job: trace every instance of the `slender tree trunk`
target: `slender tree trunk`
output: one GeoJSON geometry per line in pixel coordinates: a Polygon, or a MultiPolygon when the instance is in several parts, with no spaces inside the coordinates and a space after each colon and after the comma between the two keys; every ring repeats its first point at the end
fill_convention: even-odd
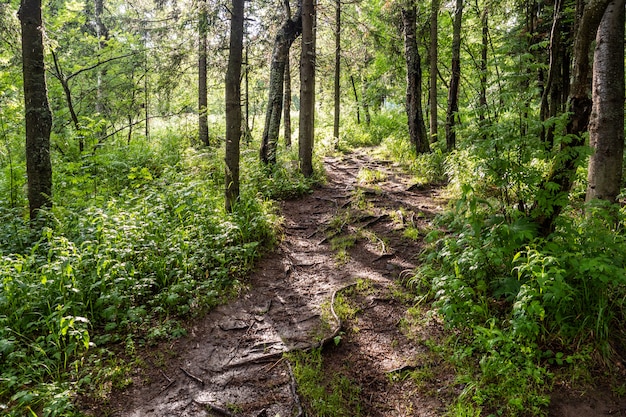
{"type": "Polygon", "coordinates": [[[439,0],[432,0],[431,3],[430,30],[430,38],[429,65],[430,69],[429,86],[430,92],[429,96],[430,118],[430,142],[433,143],[437,142],[438,138],[438,91],[437,87],[438,65],[438,26],[439,0]]]}
{"type": "Polygon", "coordinates": [[[292,135],[291,112],[291,94],[292,96],[290,57],[288,52],[287,57],[287,61],[285,65],[284,94],[284,137],[286,147],[291,147],[292,143],[292,135]]]}
{"type": "Polygon", "coordinates": [[[293,18],[286,20],[279,29],[275,39],[272,55],[272,59],[270,71],[269,92],[265,123],[260,152],[260,158],[263,163],[272,165],[276,163],[276,153],[282,112],[284,81],[285,67],[288,61],[289,51],[292,44],[302,31],[302,6],[299,5],[298,10],[293,18]]]}
{"type": "Polygon", "coordinates": [[[30,219],[35,220],[40,209],[50,207],[52,203],[52,170],[50,154],[50,135],[52,123],[52,116],[48,101],[45,75],[41,0],[22,0],[18,15],[21,24],[22,42],[23,82],[25,105],[26,144],[26,157],[30,219]]]}
{"type": "Polygon", "coordinates": [[[458,99],[461,70],[460,61],[460,50],[463,4],[463,0],[456,0],[455,15],[454,17],[453,28],[451,78],[449,86],[448,97],[448,104],[446,116],[446,142],[447,150],[450,151],[456,147],[456,139],[455,122],[458,110],[458,99]]]}
{"type": "Polygon", "coordinates": [[[304,176],[311,177],[313,173],[312,156],[314,142],[315,87],[315,29],[316,19],[315,0],[302,0],[302,43],[300,65],[300,105],[299,142],[299,157],[300,169],[304,176]]]}
{"type": "Polygon", "coordinates": [[[624,31],[625,22],[624,0],[612,0],[605,12],[597,33],[594,57],[592,89],[593,104],[589,130],[590,145],[594,151],[590,158],[588,168],[588,185],[586,197],[587,202],[595,198],[615,202],[621,188],[624,142],[624,31]]]}
{"type": "Polygon", "coordinates": [[[73,102],[72,95],[68,79],[64,74],[60,66],[56,53],[53,50],[51,53],[53,58],[54,68],[53,74],[58,80],[63,90],[73,126],[78,137],[79,151],[81,155],[84,150],[84,137],[80,131],[81,129],[80,124],[73,102]]]}
{"type": "Polygon", "coordinates": [[[354,76],[352,75],[351,74],[350,79],[351,83],[355,100],[356,106],[356,110],[357,124],[360,124],[361,120],[360,116],[360,112],[359,99],[355,83],[354,76]]]}
{"type": "Polygon", "coordinates": [[[370,107],[368,97],[367,91],[368,81],[366,77],[361,77],[361,87],[362,85],[361,101],[366,125],[369,126],[371,121],[370,111],[370,107]]]}
{"type": "Polygon", "coordinates": [[[207,108],[208,102],[207,79],[207,34],[208,30],[207,5],[206,0],[201,0],[199,6],[200,10],[199,12],[198,35],[199,39],[198,56],[198,141],[206,146],[210,146],[209,136],[207,108]]]}
{"type": "Polygon", "coordinates": [[[240,143],[242,119],[241,108],[241,95],[240,86],[243,46],[244,0],[232,0],[229,57],[225,83],[226,87],[225,95],[226,115],[226,141],[225,160],[226,164],[225,179],[225,207],[228,212],[232,211],[234,205],[239,198],[239,177],[240,143]]]}
{"type": "Polygon", "coordinates": [[[480,87],[479,100],[479,119],[480,125],[483,130],[482,136],[485,141],[487,136],[484,130],[488,104],[487,101],[487,92],[488,48],[488,36],[489,32],[488,25],[488,19],[489,11],[486,6],[481,15],[482,36],[481,49],[480,87]]]}
{"type": "Polygon", "coordinates": [[[421,101],[421,80],[422,76],[420,55],[418,50],[416,34],[416,23],[417,11],[415,5],[406,9],[402,10],[402,16],[404,28],[405,46],[405,55],[407,70],[406,108],[408,119],[408,125],[410,138],[414,151],[419,154],[430,151],[429,142],[427,137],[421,101]]]}
{"type": "Polygon", "coordinates": [[[335,35],[335,57],[334,80],[334,122],[333,137],[338,142],[339,138],[340,108],[340,74],[341,52],[341,0],[335,0],[335,16],[336,20],[335,35]]]}
{"type": "Polygon", "coordinates": [[[555,158],[549,175],[543,183],[538,192],[537,199],[532,208],[532,214],[538,224],[540,233],[545,237],[554,231],[554,222],[568,201],[569,193],[575,178],[576,169],[580,164],[583,154],[580,150],[585,144],[584,133],[587,131],[592,107],[592,100],[590,96],[591,87],[590,83],[591,67],[589,56],[591,44],[596,35],[600,22],[608,5],[611,0],[590,0],[588,4],[578,3],[576,33],[574,41],[573,56],[574,61],[570,94],[568,101],[568,120],[566,128],[566,132],[570,140],[561,144],[560,154],[555,158]]]}
{"type": "MultiPolygon", "coordinates": [[[[96,36],[98,39],[98,48],[99,52],[106,46],[106,42],[109,38],[109,33],[108,29],[104,24],[102,17],[104,10],[104,0],[95,0],[94,14],[95,22],[96,36]]],[[[96,79],[97,84],[95,109],[96,113],[102,115],[105,109],[104,102],[104,95],[102,81],[105,74],[105,70],[99,69],[97,70],[96,79]]]]}
{"type": "Polygon", "coordinates": [[[249,83],[249,79],[250,65],[248,57],[248,48],[249,50],[248,42],[246,42],[245,51],[245,59],[244,66],[245,64],[244,81],[245,86],[244,99],[244,104],[245,120],[244,135],[246,144],[249,144],[252,140],[252,136],[250,124],[250,104],[249,83]]]}

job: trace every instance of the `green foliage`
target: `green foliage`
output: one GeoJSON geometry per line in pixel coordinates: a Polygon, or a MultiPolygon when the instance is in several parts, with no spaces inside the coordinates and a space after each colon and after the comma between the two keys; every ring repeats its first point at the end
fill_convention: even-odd
{"type": "Polygon", "coordinates": [[[448,325],[462,330],[452,360],[459,370],[460,380],[466,386],[459,401],[471,409],[495,410],[510,415],[543,415],[554,370],[567,367],[575,375],[576,368],[589,366],[592,350],[608,361],[623,342],[623,323],[626,316],[625,295],[626,240],[620,231],[626,220],[623,209],[616,213],[608,207],[595,205],[587,208],[587,216],[562,218],[556,233],[549,240],[538,238],[535,225],[522,213],[510,210],[506,215],[496,214],[489,201],[479,197],[471,187],[463,186],[463,193],[454,209],[437,220],[453,231],[446,237],[435,231],[427,238],[431,246],[425,257],[425,263],[409,283],[422,292],[431,292],[435,306],[448,325]]]}
{"type": "Polygon", "coordinates": [[[337,374],[330,376],[325,375],[323,368],[323,359],[320,349],[316,349],[308,353],[298,352],[289,355],[289,359],[293,365],[293,373],[297,383],[298,390],[312,414],[319,417],[357,417],[361,415],[361,410],[359,402],[359,395],[360,389],[350,379],[343,375],[337,374]]]}
{"type": "MultiPolygon", "coordinates": [[[[72,414],[71,393],[90,374],[85,367],[90,354],[102,355],[110,344],[125,341],[132,358],[135,346],[184,335],[185,331],[178,320],[211,308],[238,289],[241,274],[249,269],[264,247],[273,242],[275,218],[272,204],[256,198],[260,191],[253,183],[244,188],[240,202],[232,214],[225,213],[223,207],[223,169],[219,153],[201,152],[192,149],[182,152],[185,143],[172,137],[163,137],[150,144],[137,142],[125,147],[106,146],[78,161],[59,164],[55,174],[55,207],[47,214],[49,226],[38,235],[8,206],[1,207],[0,248],[0,380],[0,401],[4,406],[3,415],[22,415],[31,409],[42,415],[68,415],[72,414]]],[[[265,185],[267,192],[272,192],[271,185],[265,185]]]]}

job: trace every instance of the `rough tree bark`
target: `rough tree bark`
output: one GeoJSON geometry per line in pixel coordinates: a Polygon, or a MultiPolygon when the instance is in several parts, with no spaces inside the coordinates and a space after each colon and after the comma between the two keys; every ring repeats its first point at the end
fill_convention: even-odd
{"type": "Polygon", "coordinates": [[[532,212],[539,229],[539,233],[543,236],[547,236],[554,231],[555,221],[568,201],[569,193],[575,178],[575,174],[584,154],[581,150],[585,143],[584,133],[587,131],[592,107],[590,76],[591,66],[589,58],[590,47],[596,35],[598,27],[610,0],[591,0],[586,4],[578,2],[577,18],[573,52],[573,62],[572,79],[568,101],[568,119],[566,129],[568,140],[562,142],[560,152],[554,160],[549,174],[542,184],[537,194],[537,199],[533,205],[532,212]]]}
{"type": "Polygon", "coordinates": [[[624,0],[612,0],[605,12],[597,32],[594,57],[592,89],[593,106],[589,128],[590,145],[594,151],[590,158],[588,168],[588,183],[586,200],[601,199],[614,203],[621,188],[624,142],[624,31],[625,21],[624,0]]]}
{"type": "Polygon", "coordinates": [[[408,124],[410,140],[414,150],[417,154],[428,152],[430,151],[429,142],[426,131],[421,100],[422,93],[421,82],[422,74],[420,57],[417,44],[416,27],[417,10],[415,5],[412,5],[402,10],[402,17],[404,28],[405,55],[407,71],[406,110],[408,118],[408,124]]]}
{"type": "Polygon", "coordinates": [[[438,26],[439,0],[431,0],[430,30],[429,72],[429,85],[430,129],[430,140],[432,144],[438,141],[438,93],[437,88],[438,66],[438,26]]]}
{"type": "Polygon", "coordinates": [[[449,86],[448,97],[448,104],[446,116],[446,146],[448,151],[454,150],[456,144],[455,120],[457,116],[458,108],[458,96],[461,71],[460,58],[460,50],[463,4],[463,0],[456,0],[453,28],[451,78],[449,86]]]}
{"type": "Polygon", "coordinates": [[[240,81],[242,64],[243,46],[244,0],[232,0],[229,57],[225,83],[226,87],[225,94],[226,116],[226,139],[225,160],[226,164],[225,177],[225,207],[228,212],[232,211],[234,205],[239,198],[239,176],[240,144],[242,121],[240,81]]]}
{"type": "Polygon", "coordinates": [[[21,25],[22,43],[23,84],[25,104],[26,152],[28,195],[30,217],[31,221],[36,219],[40,209],[50,207],[52,203],[52,170],[50,154],[50,135],[52,123],[52,117],[47,95],[47,89],[45,76],[42,15],[41,10],[41,0],[22,0],[18,14],[21,25]]]}
{"type": "Polygon", "coordinates": [[[302,43],[300,65],[300,102],[299,135],[299,159],[300,169],[304,176],[311,177],[313,173],[312,154],[314,143],[315,90],[315,63],[316,59],[315,46],[315,29],[316,19],[315,0],[302,0],[302,43]]]}
{"type": "Polygon", "coordinates": [[[198,139],[200,143],[206,146],[210,146],[209,136],[207,106],[208,104],[207,77],[207,40],[208,24],[207,5],[206,0],[201,0],[199,6],[198,39],[199,37],[198,56],[198,139]]]}
{"type": "Polygon", "coordinates": [[[270,72],[268,105],[267,103],[266,117],[260,152],[260,158],[263,163],[272,165],[276,163],[276,151],[279,133],[282,110],[285,67],[288,61],[289,51],[292,44],[302,32],[302,5],[299,0],[298,8],[295,15],[291,18],[287,18],[279,29],[274,42],[270,72]]]}

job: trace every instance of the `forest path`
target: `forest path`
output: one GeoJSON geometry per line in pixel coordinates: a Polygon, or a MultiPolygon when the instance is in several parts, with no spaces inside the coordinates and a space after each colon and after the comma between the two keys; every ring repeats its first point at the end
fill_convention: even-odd
{"type": "MultiPolygon", "coordinates": [[[[137,369],[130,387],[111,396],[108,413],[112,416],[255,416],[299,416],[300,406],[289,364],[281,358],[283,353],[295,349],[306,349],[330,341],[324,351],[325,370],[328,375],[343,374],[358,388],[360,416],[436,416],[442,414],[443,406],[435,390],[451,383],[441,380],[430,387],[428,396],[410,380],[393,381],[390,372],[409,365],[414,369],[418,358],[426,358],[424,345],[408,339],[403,330],[408,306],[397,284],[398,280],[409,277],[431,219],[443,205],[436,188],[414,185],[411,178],[390,162],[376,160],[362,150],[353,154],[325,159],[328,181],[306,197],[281,203],[284,237],[277,249],[264,257],[249,278],[249,289],[238,299],[217,308],[192,327],[188,336],[151,352],[145,360],[148,366],[137,369]],[[357,313],[343,324],[340,343],[336,346],[331,340],[341,329],[330,311],[331,299],[338,292],[344,292],[357,313]]],[[[426,331],[439,332],[435,327],[426,331]]]]}

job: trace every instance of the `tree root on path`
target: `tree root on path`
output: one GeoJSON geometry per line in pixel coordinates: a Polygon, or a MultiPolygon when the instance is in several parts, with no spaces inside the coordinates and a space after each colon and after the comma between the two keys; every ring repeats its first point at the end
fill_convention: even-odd
{"type": "Polygon", "coordinates": [[[323,348],[335,339],[339,334],[343,328],[343,322],[336,313],[334,307],[336,297],[338,293],[348,288],[355,286],[358,283],[354,282],[337,289],[333,291],[331,298],[330,307],[331,313],[336,324],[331,334],[323,338],[319,341],[303,347],[294,347],[288,348],[284,351],[258,356],[254,358],[229,364],[226,368],[230,369],[233,368],[256,364],[260,364],[272,362],[280,360],[285,354],[291,353],[297,351],[308,352],[315,349],[323,348]]]}

